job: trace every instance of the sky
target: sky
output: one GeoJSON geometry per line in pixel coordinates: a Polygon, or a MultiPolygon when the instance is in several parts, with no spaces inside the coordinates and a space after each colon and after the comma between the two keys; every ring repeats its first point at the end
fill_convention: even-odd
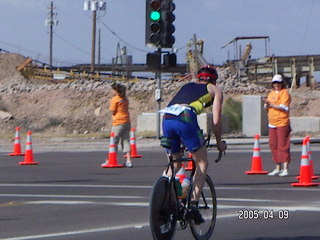
{"type": "MultiPolygon", "coordinates": [[[[226,48],[221,48],[236,37],[251,36],[270,36],[268,55],[285,56],[315,54],[320,54],[319,24],[320,20],[320,1],[312,0],[191,0],[174,0],[176,7],[174,13],[176,17],[174,23],[176,30],[174,34],[176,41],[174,46],[178,59],[178,63],[186,63],[186,56],[187,44],[192,40],[194,35],[199,39],[204,40],[204,56],[208,63],[223,64],[228,58],[233,59],[235,55],[234,45],[230,44],[226,48]]],[[[21,54],[43,62],[49,63],[49,28],[44,24],[49,12],[50,0],[0,0],[0,48],[12,52],[21,54]]],[[[132,55],[133,63],[145,63],[147,53],[157,49],[145,47],[145,0],[106,0],[107,8],[105,12],[98,12],[97,29],[101,29],[101,63],[111,63],[117,52],[117,46],[126,47],[128,55],[132,55]]],[[[57,15],[58,25],[53,27],[53,65],[60,66],[91,62],[92,12],[83,10],[84,0],[53,0],[57,15]]],[[[237,42],[243,48],[250,41],[252,46],[251,58],[265,57],[265,40],[247,40],[237,42]]]]}

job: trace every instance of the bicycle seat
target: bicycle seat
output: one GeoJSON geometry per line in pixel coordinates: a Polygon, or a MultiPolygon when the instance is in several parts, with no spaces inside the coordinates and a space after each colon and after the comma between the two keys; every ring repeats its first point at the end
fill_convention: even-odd
{"type": "Polygon", "coordinates": [[[165,148],[168,149],[172,148],[171,147],[172,141],[170,138],[165,137],[161,137],[160,140],[160,145],[165,148]]]}

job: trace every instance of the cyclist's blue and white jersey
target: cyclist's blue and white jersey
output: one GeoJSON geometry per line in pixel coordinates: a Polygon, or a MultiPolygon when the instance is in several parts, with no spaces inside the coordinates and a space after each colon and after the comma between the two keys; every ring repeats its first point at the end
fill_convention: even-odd
{"type": "Polygon", "coordinates": [[[212,105],[213,100],[208,90],[208,84],[198,84],[193,82],[189,82],[183,86],[169,103],[168,106],[160,111],[161,112],[165,113],[163,119],[163,132],[164,136],[173,139],[172,150],[171,148],[172,153],[178,153],[180,150],[180,144],[182,140],[184,144],[190,152],[194,152],[200,149],[204,144],[204,139],[197,121],[197,114],[200,114],[203,110],[203,109],[212,105]]]}
{"type": "Polygon", "coordinates": [[[208,86],[212,84],[198,84],[194,82],[191,82],[184,85],[169,103],[168,106],[170,106],[176,104],[186,104],[194,108],[197,114],[200,114],[204,109],[204,108],[208,107],[212,105],[213,100],[208,90],[208,86]]]}

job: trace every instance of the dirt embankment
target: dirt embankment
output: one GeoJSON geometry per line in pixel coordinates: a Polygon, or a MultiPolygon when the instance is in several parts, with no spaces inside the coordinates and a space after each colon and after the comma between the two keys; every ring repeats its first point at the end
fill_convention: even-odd
{"type": "MultiPolygon", "coordinates": [[[[62,136],[68,134],[98,133],[101,132],[107,134],[111,126],[111,116],[108,110],[109,101],[112,96],[110,89],[111,82],[96,82],[85,80],[57,84],[48,81],[30,80],[24,78],[16,71],[16,67],[25,59],[21,55],[0,53],[0,112],[0,133],[5,134],[13,134],[16,126],[19,126],[25,131],[29,129],[36,133],[40,133],[49,136],[62,136]]],[[[133,126],[136,126],[137,116],[143,112],[151,112],[156,110],[157,106],[154,97],[155,82],[150,80],[147,80],[135,83],[125,83],[128,89],[128,97],[130,101],[130,112],[133,126]]],[[[292,97],[291,116],[320,116],[320,91],[316,90],[312,91],[304,87],[292,90],[292,97]]],[[[240,100],[242,94],[252,94],[267,95],[268,89],[251,83],[245,80],[237,81],[234,76],[231,76],[229,70],[220,68],[219,73],[220,77],[219,84],[227,97],[233,97],[240,100]]],[[[163,107],[174,93],[184,82],[172,81],[167,81],[163,83],[163,107]]]]}

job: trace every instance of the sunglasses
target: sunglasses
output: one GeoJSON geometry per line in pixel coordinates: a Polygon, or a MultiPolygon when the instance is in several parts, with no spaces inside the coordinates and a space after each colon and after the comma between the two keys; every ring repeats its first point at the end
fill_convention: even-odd
{"type": "Polygon", "coordinates": [[[197,78],[202,80],[202,79],[206,80],[213,79],[211,80],[216,80],[217,76],[213,74],[207,73],[199,73],[198,75],[197,73],[197,78]]]}

